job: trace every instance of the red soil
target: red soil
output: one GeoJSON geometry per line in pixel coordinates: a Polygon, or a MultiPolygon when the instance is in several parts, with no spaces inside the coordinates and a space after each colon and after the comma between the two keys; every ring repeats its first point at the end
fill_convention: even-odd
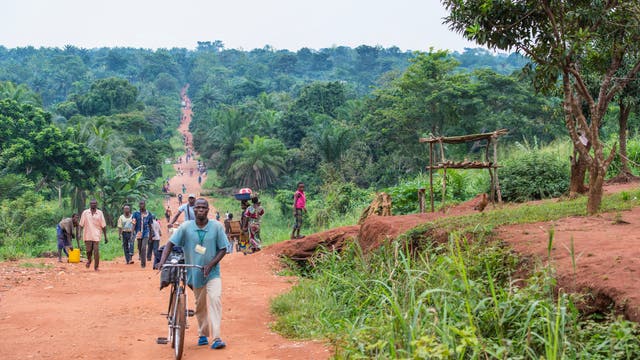
{"type": "MultiPolygon", "coordinates": [[[[138,263],[126,266],[122,257],[113,261],[101,261],[99,273],[85,268],[83,264],[58,263],[56,259],[39,259],[26,261],[0,263],[0,359],[132,359],[139,360],[174,359],[170,345],[157,345],[155,341],[158,336],[167,336],[166,318],[161,315],[167,307],[168,290],[159,291],[159,274],[149,267],[141,269],[138,263]],[[44,268],[28,268],[19,265],[27,263],[43,264],[44,268]]],[[[216,350],[196,346],[197,324],[195,317],[189,318],[190,327],[186,333],[184,359],[209,359],[213,357],[228,359],[326,359],[332,354],[323,343],[288,340],[270,330],[269,325],[274,320],[269,311],[270,299],[290,289],[296,278],[276,276],[275,256],[260,252],[249,256],[233,253],[227,255],[221,263],[223,302],[222,336],[227,344],[226,349],[216,350]]],[[[176,176],[170,180],[172,191],[178,192],[184,182],[188,193],[199,193],[200,187],[197,182],[197,172],[189,177],[189,168],[196,168],[196,160],[183,164],[184,176],[176,176]]],[[[191,105],[185,95],[186,105],[180,131],[185,133],[191,145],[191,135],[188,131],[188,124],[191,118],[191,105]]],[[[174,212],[177,208],[177,198],[169,200],[174,212]]],[[[190,308],[194,309],[192,292],[188,291],[190,308]]],[[[208,217],[214,218],[216,209],[212,208],[208,217]]],[[[167,231],[163,232],[163,243],[167,238],[167,231]]],[[[163,231],[166,224],[162,219],[163,231]]]]}
{"type": "MultiPolygon", "coordinates": [[[[572,217],[553,222],[500,227],[496,237],[504,240],[524,258],[540,259],[544,262],[547,257],[548,228],[555,227],[555,240],[551,259],[557,272],[558,288],[568,292],[579,292],[587,295],[580,306],[584,312],[606,311],[610,306],[629,319],[640,323],[640,289],[637,285],[640,268],[640,207],[619,214],[607,213],[591,217],[572,217]],[[571,236],[574,240],[576,271],[574,275],[569,245],[571,236]],[[625,223],[617,222],[618,215],[625,223]]],[[[312,255],[319,244],[329,248],[340,248],[348,238],[357,238],[365,252],[421,224],[445,216],[459,215],[474,212],[473,207],[481,200],[477,197],[472,200],[451,208],[445,212],[385,217],[375,216],[368,218],[362,226],[343,227],[312,235],[300,240],[291,240],[271,246],[271,252],[301,260],[312,255]]],[[[605,193],[638,189],[637,183],[605,185],[605,193]]],[[[491,205],[484,210],[491,211],[491,205]]]]}
{"type": "MultiPolygon", "coordinates": [[[[3,359],[169,359],[174,357],[169,346],[154,344],[157,336],[166,336],[166,320],[160,314],[166,306],[168,291],[158,291],[159,277],[156,271],[125,264],[121,259],[101,262],[101,272],[85,269],[83,264],[61,264],[52,259],[0,263],[0,348],[3,359]],[[19,265],[27,263],[44,264],[45,268],[29,268],[19,265]]],[[[216,351],[195,345],[197,326],[195,318],[190,318],[191,327],[187,331],[185,359],[202,359],[214,357],[234,359],[326,359],[332,354],[322,343],[287,340],[269,330],[269,323],[274,320],[269,312],[269,299],[290,289],[295,279],[275,275],[276,255],[312,254],[319,243],[330,248],[339,248],[346,239],[359,237],[364,249],[370,249],[422,223],[441,217],[472,212],[478,198],[442,213],[370,218],[361,226],[343,227],[297,240],[277,244],[259,253],[248,256],[236,253],[227,255],[221,265],[223,288],[223,308],[222,335],[227,344],[227,349],[216,351]]],[[[498,234],[523,256],[546,258],[547,229],[554,225],[556,237],[552,261],[557,270],[560,288],[571,291],[587,291],[595,299],[584,306],[587,311],[595,311],[612,304],[631,320],[640,321],[640,289],[637,285],[640,263],[640,207],[620,214],[628,224],[615,224],[616,214],[569,218],[555,222],[512,226],[499,229],[498,234]],[[568,249],[571,236],[575,243],[577,268],[574,274],[568,249]]],[[[184,182],[188,193],[200,193],[196,175],[189,177],[189,169],[197,166],[193,160],[181,165],[185,174],[171,179],[172,190],[177,193],[184,182]]],[[[185,95],[187,104],[180,129],[191,142],[188,124],[191,118],[191,105],[185,95]]],[[[639,187],[637,184],[608,186],[607,192],[639,187]]],[[[170,203],[173,210],[177,210],[177,201],[173,197],[170,203]]]]}

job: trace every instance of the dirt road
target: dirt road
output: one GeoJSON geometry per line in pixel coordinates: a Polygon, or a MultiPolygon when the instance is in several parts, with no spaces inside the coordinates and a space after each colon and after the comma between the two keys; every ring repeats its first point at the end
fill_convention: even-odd
{"type": "MultiPolygon", "coordinates": [[[[101,261],[100,273],[85,268],[83,264],[62,264],[53,259],[32,259],[21,263],[42,264],[34,268],[28,268],[15,262],[0,263],[0,356],[4,360],[15,359],[173,359],[171,345],[157,345],[155,341],[158,336],[167,336],[166,319],[159,314],[165,311],[169,290],[159,291],[159,275],[149,267],[141,269],[138,263],[127,266],[121,258],[113,261],[101,261]]],[[[276,264],[272,255],[261,253],[247,256],[235,253],[226,256],[221,263],[223,291],[223,309],[222,336],[227,344],[226,349],[216,350],[197,346],[197,323],[195,317],[189,318],[184,359],[326,359],[331,355],[325,345],[318,342],[304,342],[288,340],[270,330],[269,323],[273,320],[269,311],[269,300],[290,288],[295,279],[277,276],[275,272],[276,264]]],[[[170,180],[172,190],[177,192],[183,183],[187,188],[186,194],[200,192],[196,173],[189,177],[189,169],[197,167],[194,160],[181,165],[184,174],[170,180]]],[[[187,128],[192,115],[190,103],[187,98],[180,131],[186,134],[190,145],[192,137],[187,128]]],[[[177,210],[177,201],[174,197],[170,202],[173,210],[177,210]]],[[[194,309],[192,293],[188,291],[190,308],[194,309]]]]}

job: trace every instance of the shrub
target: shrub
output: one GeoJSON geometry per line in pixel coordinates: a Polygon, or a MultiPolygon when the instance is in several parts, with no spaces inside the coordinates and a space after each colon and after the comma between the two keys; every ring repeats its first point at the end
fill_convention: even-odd
{"type": "Polygon", "coordinates": [[[43,197],[31,191],[27,191],[21,196],[12,201],[6,200],[0,203],[0,247],[5,241],[9,244],[9,239],[12,239],[12,243],[18,248],[22,245],[32,247],[30,246],[46,245],[50,240],[51,230],[62,217],[61,209],[55,204],[50,202],[44,201],[43,197]]]}
{"type": "MultiPolygon", "coordinates": [[[[627,140],[627,157],[629,160],[629,168],[635,175],[639,175],[638,167],[633,163],[640,164],[640,138],[635,138],[627,140]]],[[[614,177],[620,172],[621,168],[621,159],[619,154],[615,156],[615,157],[608,169],[607,173],[607,177],[614,177]]]]}
{"type": "MultiPolygon", "coordinates": [[[[473,170],[471,171],[463,170],[447,169],[447,176],[446,201],[465,201],[477,195],[478,193],[487,192],[489,187],[489,178],[486,171],[473,170]]],[[[398,185],[384,190],[392,197],[393,209],[393,214],[406,214],[418,212],[418,190],[422,188],[427,189],[427,203],[429,200],[429,179],[428,174],[420,174],[412,179],[403,181],[398,185]]],[[[434,187],[434,198],[435,202],[439,202],[442,198],[442,179],[443,171],[439,171],[433,175],[434,187]]]]}
{"type": "Polygon", "coordinates": [[[569,183],[569,166],[568,162],[563,161],[551,154],[539,152],[528,152],[512,157],[504,162],[504,167],[500,169],[499,174],[503,199],[509,201],[513,201],[520,202],[530,200],[561,196],[568,189],[569,183]]]}

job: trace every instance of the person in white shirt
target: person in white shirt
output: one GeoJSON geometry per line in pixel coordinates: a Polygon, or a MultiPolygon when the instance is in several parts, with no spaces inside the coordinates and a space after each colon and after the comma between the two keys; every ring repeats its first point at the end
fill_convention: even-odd
{"type": "Polygon", "coordinates": [[[159,260],[159,256],[158,251],[160,241],[162,233],[161,232],[161,227],[159,221],[156,217],[153,217],[151,228],[152,231],[151,242],[148,247],[147,256],[147,261],[152,261],[152,255],[153,253],[154,264],[153,268],[156,269],[156,265],[159,260]]]}

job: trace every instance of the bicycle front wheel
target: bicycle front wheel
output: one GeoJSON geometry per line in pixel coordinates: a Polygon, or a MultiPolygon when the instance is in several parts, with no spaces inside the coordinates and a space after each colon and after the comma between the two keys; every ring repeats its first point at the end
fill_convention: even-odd
{"type": "Polygon", "coordinates": [[[173,342],[175,354],[175,359],[180,360],[182,356],[183,352],[184,341],[184,337],[186,326],[186,295],[183,293],[179,293],[177,300],[175,318],[175,323],[173,329],[173,342]]]}

